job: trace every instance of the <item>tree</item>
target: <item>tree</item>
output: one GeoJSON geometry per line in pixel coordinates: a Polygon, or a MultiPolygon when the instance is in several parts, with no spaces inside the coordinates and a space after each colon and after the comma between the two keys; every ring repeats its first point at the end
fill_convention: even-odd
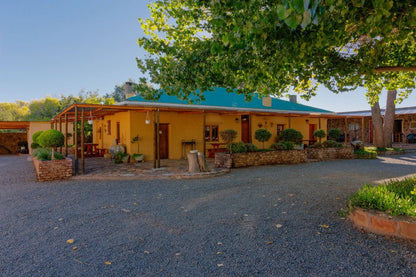
{"type": "Polygon", "coordinates": [[[259,129],[255,131],[255,139],[259,141],[260,142],[262,142],[263,148],[264,150],[264,143],[268,141],[271,137],[272,134],[267,130],[265,129],[259,129]]]}
{"type": "Polygon", "coordinates": [[[44,131],[38,136],[37,141],[42,147],[47,148],[51,148],[52,158],[53,161],[54,159],[54,154],[55,150],[54,148],[63,146],[64,144],[65,137],[64,136],[60,131],[51,129],[51,130],[44,131]]]}
{"type": "Polygon", "coordinates": [[[235,130],[231,129],[226,129],[228,130],[221,131],[220,134],[221,137],[224,142],[225,143],[226,143],[228,148],[230,151],[231,153],[231,145],[234,140],[237,136],[237,132],[235,130]]]}
{"type": "Polygon", "coordinates": [[[269,1],[265,0],[227,1],[159,0],[150,5],[151,18],[140,20],[142,29],[148,36],[139,38],[138,42],[151,56],[138,62],[138,67],[147,78],[141,77],[138,88],[159,98],[161,88],[168,94],[184,99],[203,98],[203,92],[221,86],[245,95],[249,99],[255,91],[261,96],[272,95],[280,96],[293,89],[307,99],[315,94],[319,83],[336,93],[352,90],[360,86],[369,89],[367,94],[370,104],[376,103],[381,90],[398,91],[398,101],[404,99],[416,86],[415,78],[416,64],[416,6],[414,0],[390,1],[348,0],[344,1],[294,0],[269,1]],[[149,82],[157,85],[148,86],[149,82]]]}
{"type": "Polygon", "coordinates": [[[286,129],[281,132],[281,137],[282,141],[287,141],[291,142],[295,144],[298,144],[302,142],[303,137],[302,133],[294,129],[288,128],[290,129],[286,129]]]}
{"type": "Polygon", "coordinates": [[[123,85],[115,85],[113,92],[110,93],[105,95],[106,98],[113,98],[115,102],[121,102],[125,100],[126,98],[126,97],[123,85]]]}
{"type": "Polygon", "coordinates": [[[330,140],[334,140],[335,141],[339,140],[339,139],[341,135],[341,131],[339,129],[335,128],[328,130],[328,137],[330,140]]]}
{"type": "Polygon", "coordinates": [[[313,133],[313,136],[318,138],[319,140],[320,143],[323,137],[324,138],[326,135],[325,131],[321,129],[317,130],[316,129],[313,133]]]}

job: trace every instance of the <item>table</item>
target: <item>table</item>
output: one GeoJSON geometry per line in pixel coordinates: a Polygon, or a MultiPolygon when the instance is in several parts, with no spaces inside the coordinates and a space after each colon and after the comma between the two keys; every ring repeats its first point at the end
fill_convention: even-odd
{"type": "Polygon", "coordinates": [[[195,139],[193,139],[189,141],[182,140],[181,142],[182,148],[182,158],[187,159],[186,152],[187,154],[187,150],[186,149],[189,145],[190,149],[190,150],[194,150],[196,146],[196,142],[195,139]]]}
{"type": "Polygon", "coordinates": [[[209,156],[211,157],[215,157],[215,153],[218,152],[220,152],[220,146],[222,145],[226,145],[225,143],[213,142],[211,143],[212,147],[211,152],[209,156]]]}
{"type": "MultiPolygon", "coordinates": [[[[94,143],[84,143],[84,156],[87,157],[100,157],[104,156],[105,152],[106,152],[105,149],[100,149],[98,148],[98,144],[94,143]]],[[[80,157],[81,153],[81,149],[78,149],[78,154],[80,157]]]]}

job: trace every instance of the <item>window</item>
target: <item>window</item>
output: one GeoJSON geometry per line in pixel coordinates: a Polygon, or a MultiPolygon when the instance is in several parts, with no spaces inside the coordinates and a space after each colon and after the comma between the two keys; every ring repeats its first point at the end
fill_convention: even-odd
{"type": "Polygon", "coordinates": [[[111,135],[111,120],[108,120],[107,123],[107,135],[111,135]]]}
{"type": "Polygon", "coordinates": [[[416,129],[416,121],[411,121],[410,124],[409,128],[412,129],[416,129]]]}
{"type": "Polygon", "coordinates": [[[349,123],[349,129],[350,131],[359,130],[360,126],[359,123],[349,123]]]}
{"type": "Polygon", "coordinates": [[[219,132],[218,125],[206,125],[205,128],[205,140],[208,141],[218,141],[219,139],[219,132]]]}
{"type": "Polygon", "coordinates": [[[286,125],[282,124],[276,124],[276,134],[278,138],[280,137],[281,133],[284,129],[284,126],[286,125]]]}

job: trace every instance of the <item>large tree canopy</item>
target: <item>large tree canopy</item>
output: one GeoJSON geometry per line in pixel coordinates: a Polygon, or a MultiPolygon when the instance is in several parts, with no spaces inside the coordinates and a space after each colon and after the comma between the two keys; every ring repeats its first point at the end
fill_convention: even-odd
{"type": "Polygon", "coordinates": [[[149,53],[147,59],[137,59],[138,65],[145,77],[141,78],[137,89],[156,98],[160,95],[159,86],[167,93],[186,99],[201,98],[203,92],[217,86],[234,89],[249,96],[255,91],[262,95],[282,95],[293,89],[306,98],[315,94],[317,86],[321,84],[335,92],[347,91],[363,85],[369,89],[369,97],[377,100],[379,93],[383,88],[400,90],[399,97],[405,97],[415,86],[416,56],[416,5],[414,0],[393,1],[389,0],[251,0],[243,1],[221,0],[158,0],[149,5],[152,17],[139,20],[146,36],[138,39],[138,44],[149,53]]]}

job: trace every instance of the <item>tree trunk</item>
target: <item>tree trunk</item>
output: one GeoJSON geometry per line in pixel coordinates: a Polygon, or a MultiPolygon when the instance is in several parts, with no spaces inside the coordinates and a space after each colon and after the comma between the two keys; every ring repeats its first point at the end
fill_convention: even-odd
{"type": "Polygon", "coordinates": [[[188,162],[189,172],[192,173],[200,172],[198,160],[198,155],[197,151],[190,151],[187,156],[188,160],[188,162]]]}
{"type": "Polygon", "coordinates": [[[53,147],[51,147],[51,160],[55,160],[54,153],[55,151],[53,147]]]}
{"type": "Polygon", "coordinates": [[[373,129],[374,132],[373,141],[374,146],[379,147],[385,147],[384,144],[383,123],[380,108],[378,100],[371,108],[372,115],[373,129]]]}
{"type": "Polygon", "coordinates": [[[198,158],[199,168],[201,172],[207,172],[209,171],[208,168],[205,157],[201,152],[198,152],[198,158]]]}
{"type": "Polygon", "coordinates": [[[383,132],[384,134],[384,143],[385,147],[391,147],[392,145],[393,140],[392,139],[394,126],[395,116],[395,102],[397,94],[397,90],[393,90],[391,91],[387,91],[387,95],[386,108],[384,118],[383,132]]]}

